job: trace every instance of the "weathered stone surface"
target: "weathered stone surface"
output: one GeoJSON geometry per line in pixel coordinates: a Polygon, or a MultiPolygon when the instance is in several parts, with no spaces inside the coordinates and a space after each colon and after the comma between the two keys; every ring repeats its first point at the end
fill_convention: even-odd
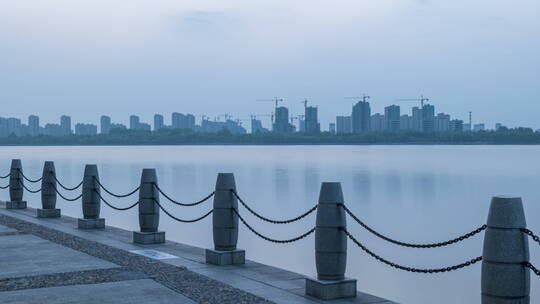
{"type": "Polygon", "coordinates": [[[37,217],[40,218],[59,218],[61,215],[61,210],[59,209],[37,209],[37,217]]]}
{"type": "Polygon", "coordinates": [[[6,201],[6,209],[26,209],[27,207],[27,202],[25,201],[6,201]]]}
{"type": "Polygon", "coordinates": [[[105,220],[104,218],[90,219],[83,219],[79,218],[77,222],[78,229],[104,229],[105,227],[105,220]]]}
{"type": "Polygon", "coordinates": [[[237,249],[233,250],[225,251],[214,250],[210,249],[206,249],[205,256],[207,264],[222,266],[227,265],[234,265],[245,264],[245,251],[237,249]]]}
{"type": "Polygon", "coordinates": [[[140,232],[134,231],[133,234],[133,242],[139,244],[155,244],[164,243],[165,241],[165,233],[164,231],[152,232],[140,232]]]}
{"type": "Polygon", "coordinates": [[[160,214],[160,210],[155,201],[159,202],[159,193],[155,186],[157,183],[157,175],[155,169],[143,169],[141,177],[139,195],[139,203],[138,207],[139,213],[139,224],[141,232],[145,232],[154,233],[158,231],[160,214]]]}
{"type": "Polygon", "coordinates": [[[306,278],[306,282],[305,289],[306,295],[312,296],[320,299],[327,300],[331,300],[343,298],[347,298],[356,297],[357,291],[357,281],[354,279],[347,279],[331,281],[314,279],[315,278],[306,278]]]}
{"type": "Polygon", "coordinates": [[[233,209],[238,210],[238,200],[230,190],[236,190],[235,179],[233,173],[219,173],[217,178],[214,197],[212,218],[213,228],[213,233],[214,249],[217,251],[232,251],[236,249],[238,238],[238,216],[234,213],[233,209]]]}

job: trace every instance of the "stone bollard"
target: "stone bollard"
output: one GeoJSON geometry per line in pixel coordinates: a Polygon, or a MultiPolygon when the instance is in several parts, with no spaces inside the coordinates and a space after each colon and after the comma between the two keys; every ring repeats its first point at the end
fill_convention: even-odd
{"type": "Polygon", "coordinates": [[[96,181],[99,181],[99,176],[97,166],[98,165],[90,164],[85,166],[82,189],[82,202],[83,218],[78,218],[78,229],[101,229],[105,228],[105,219],[100,217],[100,208],[101,200],[98,194],[100,193],[100,188],[96,181]]]}
{"type": "Polygon", "coordinates": [[[23,209],[27,208],[27,202],[23,200],[23,192],[24,194],[22,171],[22,164],[20,159],[13,159],[11,163],[9,186],[10,201],[6,201],[6,209],[23,209]]]}
{"type": "Polygon", "coordinates": [[[528,236],[519,229],[527,227],[521,198],[513,197],[493,197],[490,207],[484,241],[482,267],[481,289],[482,293],[482,304],[530,304],[530,270],[522,264],[529,261],[528,236]]]}
{"type": "Polygon", "coordinates": [[[238,233],[238,216],[234,213],[233,209],[238,210],[238,202],[231,190],[236,190],[235,179],[233,173],[219,173],[217,179],[216,183],[213,207],[213,233],[214,249],[206,249],[206,263],[216,265],[228,265],[245,264],[245,251],[237,249],[238,233]]]}
{"type": "Polygon", "coordinates": [[[139,195],[139,203],[138,207],[139,213],[139,220],[140,232],[136,231],[133,232],[133,242],[140,244],[157,244],[165,242],[165,231],[158,231],[160,210],[159,206],[155,201],[159,202],[159,193],[154,184],[157,184],[157,177],[155,169],[143,169],[141,177],[139,195]]]}
{"type": "Polygon", "coordinates": [[[307,278],[305,290],[306,294],[324,300],[329,300],[343,298],[356,297],[356,280],[347,278],[345,276],[347,257],[347,237],[342,228],[346,228],[346,218],[344,209],[340,206],[344,203],[344,200],[340,183],[330,183],[326,182],[322,183],[317,210],[315,240],[317,278],[307,278]]]}
{"type": "Polygon", "coordinates": [[[54,177],[55,173],[55,169],[54,162],[50,161],[46,161],[43,168],[42,178],[41,185],[41,193],[42,209],[37,209],[37,218],[57,218],[61,216],[61,210],[56,208],[57,196],[55,189],[58,186],[54,177]]]}

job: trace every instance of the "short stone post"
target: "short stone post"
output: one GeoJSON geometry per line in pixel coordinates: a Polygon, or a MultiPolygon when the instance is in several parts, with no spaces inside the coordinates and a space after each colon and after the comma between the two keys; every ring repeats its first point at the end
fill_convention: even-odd
{"type": "Polygon", "coordinates": [[[527,227],[521,198],[515,197],[493,197],[491,202],[484,239],[482,267],[481,289],[482,293],[482,304],[530,304],[530,270],[522,264],[529,261],[528,236],[519,229],[527,227]]]}
{"type": "Polygon", "coordinates": [[[23,185],[24,181],[22,175],[22,163],[20,159],[13,159],[11,163],[9,186],[10,201],[6,201],[6,209],[23,209],[27,208],[27,202],[23,200],[23,196],[24,190],[23,185]]]}
{"type": "Polygon", "coordinates": [[[99,180],[97,165],[93,164],[89,164],[85,166],[82,189],[82,202],[83,218],[78,218],[78,229],[101,229],[105,228],[105,219],[100,217],[100,208],[101,200],[98,193],[101,193],[99,185],[97,183],[99,180]]]}
{"type": "Polygon", "coordinates": [[[206,249],[206,263],[216,265],[226,265],[245,264],[245,251],[237,249],[238,233],[238,217],[232,209],[238,210],[238,202],[232,191],[236,191],[235,179],[233,173],[219,173],[217,179],[216,183],[213,207],[213,233],[214,249],[206,249]]]}
{"type": "Polygon", "coordinates": [[[157,181],[156,169],[143,169],[141,177],[139,195],[139,203],[138,207],[139,213],[139,221],[140,231],[133,231],[133,242],[140,244],[157,244],[165,242],[165,231],[158,231],[159,221],[160,209],[156,201],[159,202],[159,193],[155,185],[157,181]]]}
{"type": "Polygon", "coordinates": [[[55,189],[57,185],[55,178],[55,169],[54,162],[50,161],[46,161],[43,168],[42,178],[41,185],[41,196],[42,208],[37,210],[37,218],[57,218],[61,216],[61,210],[56,208],[57,196],[55,189]]]}
{"type": "Polygon", "coordinates": [[[324,182],[321,187],[317,212],[315,238],[315,247],[317,278],[306,278],[306,295],[312,296],[320,299],[327,300],[352,297],[356,297],[357,290],[356,286],[357,280],[346,278],[345,274],[347,258],[347,237],[342,228],[346,228],[346,218],[344,210],[341,206],[344,202],[344,200],[340,183],[332,183],[324,182]]]}

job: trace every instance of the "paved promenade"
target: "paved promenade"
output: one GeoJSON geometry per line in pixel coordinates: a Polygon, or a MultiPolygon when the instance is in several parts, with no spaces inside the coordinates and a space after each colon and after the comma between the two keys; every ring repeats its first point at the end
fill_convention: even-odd
{"type": "Polygon", "coordinates": [[[305,276],[251,261],[239,266],[217,266],[204,264],[204,249],[168,241],[164,244],[154,245],[140,245],[132,244],[132,232],[107,226],[105,230],[76,230],[76,219],[64,216],[59,219],[37,219],[36,210],[31,208],[20,210],[6,210],[4,201],[0,203],[0,303],[178,303],[335,303],[386,304],[395,303],[360,292],[357,298],[331,301],[321,301],[304,295],[305,276]],[[142,250],[161,259],[151,258],[133,252],[142,250]]]}

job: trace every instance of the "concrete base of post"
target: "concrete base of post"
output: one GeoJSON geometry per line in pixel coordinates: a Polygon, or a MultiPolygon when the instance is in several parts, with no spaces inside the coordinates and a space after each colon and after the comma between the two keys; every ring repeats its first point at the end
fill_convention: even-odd
{"type": "Polygon", "coordinates": [[[352,279],[346,278],[342,280],[328,281],[324,280],[320,280],[313,278],[306,278],[305,293],[309,296],[324,300],[329,300],[345,298],[349,298],[356,297],[357,293],[357,279],[352,279]]]}
{"type": "Polygon", "coordinates": [[[26,209],[27,207],[27,202],[25,201],[6,201],[6,209],[26,209]]]}
{"type": "Polygon", "coordinates": [[[105,220],[104,218],[90,219],[79,218],[78,221],[78,229],[104,229],[105,227],[105,220]]]}
{"type": "Polygon", "coordinates": [[[142,232],[134,231],[133,234],[133,242],[139,244],[156,244],[165,243],[165,233],[164,231],[152,232],[142,232]]]}
{"type": "Polygon", "coordinates": [[[494,297],[487,295],[482,294],[481,303],[484,304],[492,304],[490,303],[497,304],[530,304],[530,298],[529,296],[515,299],[516,298],[510,298],[503,300],[499,297],[494,297]]]}
{"type": "Polygon", "coordinates": [[[230,265],[234,265],[245,264],[245,250],[238,249],[230,251],[222,251],[210,249],[206,249],[206,263],[209,264],[221,266],[230,265]]]}
{"type": "Polygon", "coordinates": [[[40,218],[59,218],[61,215],[61,210],[59,209],[37,209],[37,217],[40,218]]]}

